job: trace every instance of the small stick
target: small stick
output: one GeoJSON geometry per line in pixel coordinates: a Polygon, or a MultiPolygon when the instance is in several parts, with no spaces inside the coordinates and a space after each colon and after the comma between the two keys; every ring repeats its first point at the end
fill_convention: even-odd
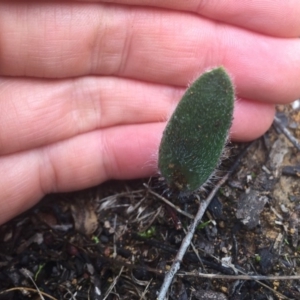
{"type": "Polygon", "coordinates": [[[115,286],[117,282],[123,271],[124,267],[125,266],[122,266],[119,273],[115,278],[110,286],[106,292],[105,297],[104,295],[103,300],[106,300],[109,295],[115,286]]]}
{"type": "Polygon", "coordinates": [[[142,294],[140,298],[140,300],[146,299],[145,296],[152,281],[152,279],[150,280],[149,281],[146,287],[145,288],[145,289],[142,294]]]}
{"type": "Polygon", "coordinates": [[[19,271],[21,271],[21,273],[30,279],[35,287],[41,299],[41,300],[45,300],[45,299],[42,294],[35,282],[30,274],[30,273],[27,269],[23,268],[19,271]]]}
{"type": "Polygon", "coordinates": [[[182,242],[180,249],[178,251],[170,270],[166,275],[163,283],[160,290],[157,300],[164,300],[167,292],[175,275],[180,268],[180,264],[186,251],[190,244],[196,229],[212,199],[220,188],[225,182],[231,173],[227,173],[218,183],[215,187],[211,192],[205,201],[201,202],[200,203],[198,211],[191,225],[190,226],[186,235],[182,242]]]}
{"type": "MultiPolygon", "coordinates": [[[[194,272],[196,273],[190,272],[192,273],[187,273],[177,274],[181,276],[187,275],[212,279],[219,279],[240,280],[253,280],[255,281],[262,286],[276,294],[283,299],[289,300],[291,298],[289,298],[277,291],[271,288],[271,287],[264,283],[259,281],[260,280],[296,280],[300,279],[300,275],[290,276],[266,276],[254,275],[254,276],[243,273],[245,275],[229,275],[209,274],[200,273],[194,272]]],[[[238,270],[236,271],[240,272],[242,271],[238,270]]]]}
{"type": "Polygon", "coordinates": [[[144,183],[143,185],[150,191],[148,192],[155,196],[159,199],[166,203],[168,205],[173,208],[179,213],[191,219],[195,218],[194,217],[194,216],[182,210],[178,207],[176,206],[171,202],[165,198],[151,190],[149,186],[148,185],[144,183]]]}
{"type": "Polygon", "coordinates": [[[292,135],[288,129],[283,126],[280,120],[280,119],[275,116],[274,118],[274,122],[275,126],[277,126],[282,132],[290,141],[300,152],[300,142],[292,135]]]}
{"type": "Polygon", "coordinates": [[[248,274],[242,275],[231,275],[213,274],[209,274],[197,272],[183,272],[176,275],[181,276],[187,276],[200,277],[212,279],[218,279],[239,280],[288,280],[298,280],[300,279],[300,275],[290,275],[278,276],[270,275],[272,276],[252,275],[246,275],[248,274]]]}
{"type": "Polygon", "coordinates": [[[113,243],[113,258],[116,258],[117,254],[116,238],[116,229],[117,219],[117,215],[115,215],[114,222],[114,228],[113,243]]]}
{"type": "Polygon", "coordinates": [[[36,289],[25,287],[16,287],[12,288],[9,289],[5,290],[4,290],[0,292],[0,295],[6,293],[18,290],[18,291],[23,292],[21,291],[26,291],[36,293],[40,295],[41,294],[53,300],[57,300],[59,299],[55,298],[48,294],[44,292],[36,290],[36,289]]]}
{"type": "Polygon", "coordinates": [[[235,170],[239,164],[242,158],[253,143],[250,143],[245,147],[239,155],[234,163],[228,172],[217,184],[206,199],[204,202],[200,202],[198,211],[195,217],[190,226],[186,235],[181,244],[180,249],[179,249],[169,272],[165,276],[164,281],[162,285],[158,295],[157,300],[164,300],[166,296],[168,290],[175,275],[180,268],[180,264],[190,244],[196,229],[204,214],[211,201],[220,188],[226,181],[229,177],[235,170]]]}

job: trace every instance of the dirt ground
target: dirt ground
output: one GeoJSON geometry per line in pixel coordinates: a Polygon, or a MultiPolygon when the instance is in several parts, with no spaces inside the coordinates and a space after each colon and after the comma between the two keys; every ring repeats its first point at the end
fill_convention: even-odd
{"type": "MultiPolygon", "coordinates": [[[[169,193],[160,177],[127,182],[108,182],[92,189],[69,194],[48,195],[34,208],[0,227],[0,299],[140,299],[156,299],[166,273],[169,269],[201,200],[206,198],[207,194],[192,195],[188,197],[177,197],[169,193]],[[162,197],[170,200],[174,207],[163,201],[162,197]]],[[[230,144],[230,156],[222,164],[219,176],[224,176],[235,162],[236,169],[213,199],[194,235],[192,242],[170,287],[167,298],[185,300],[191,299],[240,300],[300,299],[300,246],[298,232],[300,209],[300,147],[300,108],[293,105],[278,108],[277,120],[269,131],[261,138],[249,144],[230,144]],[[294,144],[287,138],[289,134],[296,139],[294,144]]]]}

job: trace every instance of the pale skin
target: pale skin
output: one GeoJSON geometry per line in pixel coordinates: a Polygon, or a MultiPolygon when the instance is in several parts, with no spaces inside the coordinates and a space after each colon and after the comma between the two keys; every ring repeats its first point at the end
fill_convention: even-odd
{"type": "Polygon", "coordinates": [[[195,0],[120,0],[115,1],[82,2],[69,1],[48,3],[26,1],[19,3],[9,1],[0,3],[0,208],[0,225],[37,203],[45,194],[77,190],[96,185],[109,179],[127,179],[154,175],[157,171],[156,155],[165,122],[180,99],[187,85],[206,69],[223,64],[235,81],[237,96],[230,139],[237,141],[249,141],[261,136],[269,127],[272,122],[275,104],[291,102],[300,96],[300,21],[300,0],[277,1],[195,0]]]}

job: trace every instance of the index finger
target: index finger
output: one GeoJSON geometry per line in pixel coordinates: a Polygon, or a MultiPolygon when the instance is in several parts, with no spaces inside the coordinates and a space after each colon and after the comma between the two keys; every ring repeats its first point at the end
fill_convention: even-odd
{"type": "Polygon", "coordinates": [[[95,1],[86,0],[90,2],[95,2],[116,3],[129,5],[150,6],[177,10],[188,11],[198,14],[205,17],[261,33],[281,37],[298,37],[300,34],[300,0],[294,0],[277,1],[273,0],[254,0],[250,1],[242,0],[192,0],[163,0],[165,1],[157,0],[93,0],[95,1]]]}

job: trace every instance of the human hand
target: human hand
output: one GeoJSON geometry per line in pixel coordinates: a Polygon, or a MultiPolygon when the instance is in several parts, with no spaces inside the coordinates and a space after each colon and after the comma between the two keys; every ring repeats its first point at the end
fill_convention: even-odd
{"type": "Polygon", "coordinates": [[[1,121],[0,136],[0,224],[32,206],[47,193],[70,191],[95,185],[112,178],[125,179],[147,176],[156,172],[157,165],[155,156],[166,121],[180,99],[187,85],[208,68],[223,65],[234,78],[238,99],[235,108],[231,137],[238,141],[251,140],[263,134],[272,123],[275,103],[287,103],[299,97],[300,89],[298,82],[300,67],[300,5],[300,1],[244,1],[118,0],[119,4],[64,2],[0,2],[0,117],[1,121]]]}

